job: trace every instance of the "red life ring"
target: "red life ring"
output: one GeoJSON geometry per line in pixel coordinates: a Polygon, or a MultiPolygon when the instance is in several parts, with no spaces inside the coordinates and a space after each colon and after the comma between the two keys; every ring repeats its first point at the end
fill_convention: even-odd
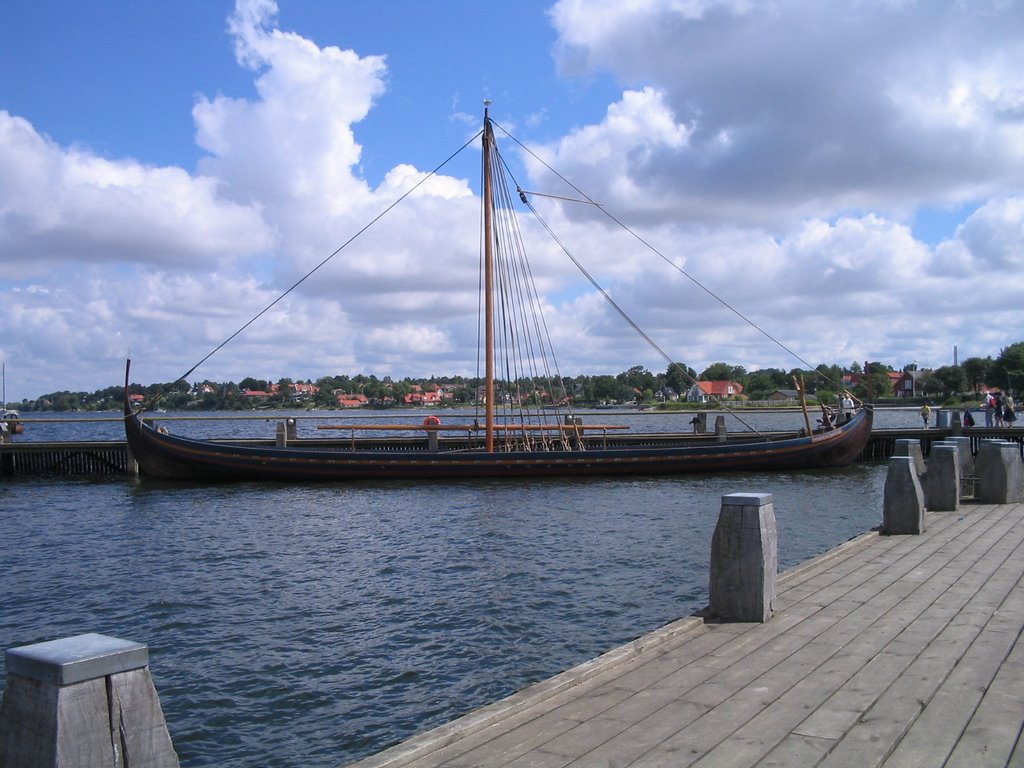
{"type": "Polygon", "coordinates": [[[439,426],[441,423],[440,419],[436,416],[431,415],[425,418],[423,422],[423,426],[427,427],[434,426],[439,426]]]}

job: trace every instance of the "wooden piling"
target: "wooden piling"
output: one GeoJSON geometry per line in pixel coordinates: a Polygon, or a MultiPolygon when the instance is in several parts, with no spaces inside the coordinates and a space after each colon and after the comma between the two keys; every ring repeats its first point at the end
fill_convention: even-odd
{"type": "Polygon", "coordinates": [[[767,621],[774,613],[778,559],[777,533],[772,494],[730,494],[722,497],[720,515],[712,539],[710,571],[710,614],[725,621],[767,621]]]}
{"type": "Polygon", "coordinates": [[[7,675],[3,701],[0,705],[0,767],[15,768],[180,768],[170,737],[148,667],[147,645],[93,633],[9,649],[5,655],[7,675]]]}

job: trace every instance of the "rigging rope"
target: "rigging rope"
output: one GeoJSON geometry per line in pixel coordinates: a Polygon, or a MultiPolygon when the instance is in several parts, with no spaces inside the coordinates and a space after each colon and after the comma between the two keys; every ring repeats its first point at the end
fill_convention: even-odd
{"type": "MultiPolygon", "coordinates": [[[[495,300],[498,306],[497,316],[500,322],[497,332],[505,380],[517,406],[513,417],[522,428],[529,424],[541,425],[550,420],[540,411],[549,395],[555,414],[560,418],[561,405],[567,398],[543,312],[540,293],[536,285],[512,201],[512,185],[508,182],[511,172],[497,148],[492,146],[494,213],[494,242],[495,300]]],[[[561,432],[553,438],[546,431],[522,429],[515,439],[533,448],[550,449],[553,443],[565,444],[569,437],[561,432]]],[[[505,432],[506,445],[511,447],[513,440],[512,432],[505,432]]]]}
{"type": "MultiPolygon", "coordinates": [[[[554,372],[548,367],[548,355],[554,360],[549,331],[543,313],[537,309],[540,301],[512,209],[510,185],[504,183],[494,185],[502,196],[500,209],[508,212],[500,231],[496,226],[495,242],[506,246],[516,255],[502,270],[499,295],[504,306],[533,307],[532,323],[521,312],[503,328],[507,339],[506,362],[510,385],[519,386],[519,378],[529,367],[531,378],[546,378],[548,392],[555,393],[552,375],[564,397],[569,399],[555,361],[554,372]],[[543,360],[544,377],[540,377],[536,365],[537,355],[543,360]],[[510,361],[508,351],[518,349],[519,353],[510,361]],[[532,324],[536,334],[527,333],[527,328],[532,324]],[[523,360],[529,360],[529,365],[520,367],[523,360]],[[534,337],[540,349],[533,349],[534,337]]],[[[516,184],[516,192],[538,221],[584,276],[626,323],[671,366],[678,366],[682,374],[693,383],[698,383],[682,365],[672,360],[657,344],[613,299],[555,234],[526,196],[530,194],[592,205],[643,245],[719,303],[826,381],[831,381],[827,376],[813,369],[808,362],[662,253],[650,243],[587,195],[499,124],[491,120],[512,141],[580,195],[581,199],[527,192],[516,184]]],[[[483,134],[482,129],[385,208],[332,252],[204,356],[173,383],[182,381],[279,303],[452,161],[483,134]]],[[[498,162],[495,166],[499,176],[516,180],[495,145],[493,151],[498,162]]],[[[167,387],[145,407],[152,407],[167,394],[167,387]]],[[[753,431],[758,432],[734,413],[736,418],[753,431]]]]}
{"type": "MultiPolygon", "coordinates": [[[[457,150],[391,203],[335,250],[295,282],[291,286],[225,339],[187,371],[176,379],[175,382],[184,380],[203,364],[244,331],[345,249],[420,187],[437,174],[449,163],[477,140],[483,132],[479,131],[457,150]]],[[[153,404],[164,396],[165,392],[154,399],[153,404]]]]}
{"type": "MultiPolygon", "coordinates": [[[[578,193],[583,199],[579,200],[567,197],[530,192],[517,188],[522,200],[534,210],[527,200],[526,194],[537,194],[541,196],[592,205],[599,210],[612,221],[708,295],[805,366],[811,372],[840,389],[842,384],[833,380],[828,376],[818,371],[807,361],[797,353],[730,304],[724,299],[665,255],[654,246],[607,210],[602,204],[595,201],[499,124],[493,123],[510,139],[562,181],[578,193]]],[[[615,308],[622,314],[621,309],[615,308]]]]}

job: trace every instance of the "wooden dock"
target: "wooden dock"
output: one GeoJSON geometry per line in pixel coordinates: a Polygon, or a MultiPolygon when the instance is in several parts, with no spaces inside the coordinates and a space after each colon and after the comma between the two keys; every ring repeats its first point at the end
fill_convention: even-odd
{"type": "Polygon", "coordinates": [[[864,535],[779,576],[776,615],[766,623],[709,623],[698,617],[685,618],[589,662],[353,765],[363,768],[610,767],[838,766],[851,768],[929,766],[1024,766],[1024,641],[1024,504],[963,506],[959,512],[926,514],[927,532],[918,536],[864,535]]]}

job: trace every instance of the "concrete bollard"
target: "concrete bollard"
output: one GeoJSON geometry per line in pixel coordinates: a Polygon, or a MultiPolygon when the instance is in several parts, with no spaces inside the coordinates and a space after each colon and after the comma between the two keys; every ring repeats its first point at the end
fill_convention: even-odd
{"type": "Polygon", "coordinates": [[[978,485],[975,496],[983,503],[1015,503],[1024,501],[1024,467],[1017,444],[1009,441],[986,440],[981,442],[976,460],[976,473],[978,485]]]}
{"type": "Polygon", "coordinates": [[[6,686],[0,712],[0,766],[12,768],[180,768],[148,667],[148,646],[99,634],[85,634],[6,650],[5,658],[7,670],[6,686]]]}
{"type": "Polygon", "coordinates": [[[913,459],[915,471],[919,476],[924,474],[925,470],[925,464],[922,450],[920,440],[916,439],[896,439],[893,456],[908,456],[913,459]]]}
{"type": "Polygon", "coordinates": [[[943,443],[933,443],[927,465],[925,480],[925,505],[929,511],[956,511],[960,505],[961,472],[958,445],[943,443]]]}
{"type": "Polygon", "coordinates": [[[712,539],[710,570],[710,614],[724,621],[765,622],[774,614],[778,563],[778,544],[772,494],[730,494],[722,497],[720,514],[712,539]]]}
{"type": "Polygon", "coordinates": [[[884,490],[882,533],[888,535],[914,535],[923,533],[925,529],[924,516],[925,503],[923,490],[912,456],[892,456],[889,461],[884,490]]]}
{"type": "Polygon", "coordinates": [[[943,442],[956,445],[958,450],[958,455],[961,473],[961,477],[974,476],[975,463],[972,451],[971,438],[966,436],[954,436],[947,439],[943,442]]]}
{"type": "Polygon", "coordinates": [[[727,439],[726,420],[724,415],[717,415],[715,421],[715,433],[717,441],[726,441],[727,439]]]}

